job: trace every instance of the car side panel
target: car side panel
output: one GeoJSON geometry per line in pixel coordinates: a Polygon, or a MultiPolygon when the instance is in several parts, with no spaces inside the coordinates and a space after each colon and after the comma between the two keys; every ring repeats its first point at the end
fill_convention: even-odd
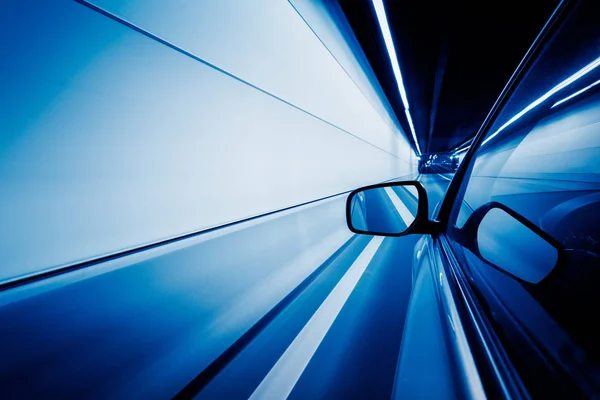
{"type": "Polygon", "coordinates": [[[455,399],[460,398],[460,390],[453,375],[453,370],[451,350],[448,346],[445,332],[446,328],[441,318],[442,312],[439,301],[431,267],[430,248],[425,237],[417,243],[415,250],[415,262],[413,266],[413,289],[409,303],[399,360],[397,367],[393,399],[455,399]]]}

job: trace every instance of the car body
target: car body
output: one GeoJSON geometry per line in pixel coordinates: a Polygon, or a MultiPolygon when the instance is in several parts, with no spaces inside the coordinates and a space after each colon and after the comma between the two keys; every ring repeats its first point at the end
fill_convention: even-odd
{"type": "MultiPolygon", "coordinates": [[[[398,222],[387,232],[371,230],[367,219],[359,230],[355,228],[351,215],[347,215],[349,228],[357,233],[391,236],[425,233],[416,245],[413,266],[413,289],[407,315],[394,395],[398,398],[600,398],[600,318],[596,309],[600,302],[600,134],[600,26],[597,22],[598,5],[590,1],[561,3],[534,42],[484,121],[432,218],[419,210],[411,224],[398,222]]],[[[378,189],[395,190],[409,186],[417,187],[421,203],[424,190],[418,181],[385,183],[378,189]]],[[[355,190],[348,198],[349,208],[356,194],[375,189],[371,186],[355,190]]],[[[384,204],[361,204],[367,215],[384,204]]]]}

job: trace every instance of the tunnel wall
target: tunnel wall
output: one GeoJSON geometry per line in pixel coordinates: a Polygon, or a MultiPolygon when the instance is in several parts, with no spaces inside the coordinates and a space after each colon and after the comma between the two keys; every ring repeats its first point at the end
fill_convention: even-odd
{"type": "MultiPolygon", "coordinates": [[[[321,33],[329,32],[327,48],[291,3],[280,1],[94,1],[94,6],[129,22],[131,27],[78,2],[69,0],[45,2],[17,0],[3,3],[0,28],[3,58],[2,71],[0,167],[0,245],[1,263],[0,280],[89,259],[253,216],[345,191],[358,186],[412,173],[410,148],[371,80],[351,79],[350,54],[342,56],[332,43],[344,39],[334,24],[320,24],[321,33]]],[[[325,8],[316,8],[316,15],[325,22],[329,17],[325,8]]]]}

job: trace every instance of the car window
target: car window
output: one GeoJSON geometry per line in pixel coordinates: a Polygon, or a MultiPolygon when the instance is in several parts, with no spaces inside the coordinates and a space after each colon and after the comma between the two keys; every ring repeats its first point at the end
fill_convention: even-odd
{"type": "MultiPolygon", "coordinates": [[[[561,393],[568,396],[597,397],[600,391],[600,234],[600,3],[585,0],[571,11],[554,32],[488,131],[469,168],[455,204],[450,223],[452,244],[472,283],[522,379],[532,394],[554,397],[561,393]],[[495,204],[517,213],[564,250],[550,278],[535,282],[525,281],[487,261],[481,254],[458,239],[458,232],[464,231],[480,208],[495,204]]],[[[526,235],[515,238],[534,255],[525,263],[518,259],[512,259],[512,268],[537,269],[545,257],[532,251],[534,245],[526,235]]],[[[498,235],[485,239],[496,246],[492,249],[509,264],[506,255],[506,229],[497,229],[498,235]]]]}

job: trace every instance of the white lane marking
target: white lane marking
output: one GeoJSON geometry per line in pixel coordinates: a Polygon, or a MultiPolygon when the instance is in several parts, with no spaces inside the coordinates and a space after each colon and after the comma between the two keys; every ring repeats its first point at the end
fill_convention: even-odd
{"type": "Polygon", "coordinates": [[[402,201],[394,191],[388,187],[384,187],[385,191],[396,209],[405,223],[408,228],[414,221],[415,217],[407,208],[402,201]]]}
{"type": "Polygon", "coordinates": [[[374,237],[356,259],[345,274],[290,345],[249,398],[250,400],[267,399],[271,400],[287,398],[291,392],[346,302],[362,276],[385,237],[374,237]]]}
{"type": "Polygon", "coordinates": [[[436,174],[438,175],[445,179],[449,181],[453,180],[452,179],[445,176],[439,173],[436,174]]]}

